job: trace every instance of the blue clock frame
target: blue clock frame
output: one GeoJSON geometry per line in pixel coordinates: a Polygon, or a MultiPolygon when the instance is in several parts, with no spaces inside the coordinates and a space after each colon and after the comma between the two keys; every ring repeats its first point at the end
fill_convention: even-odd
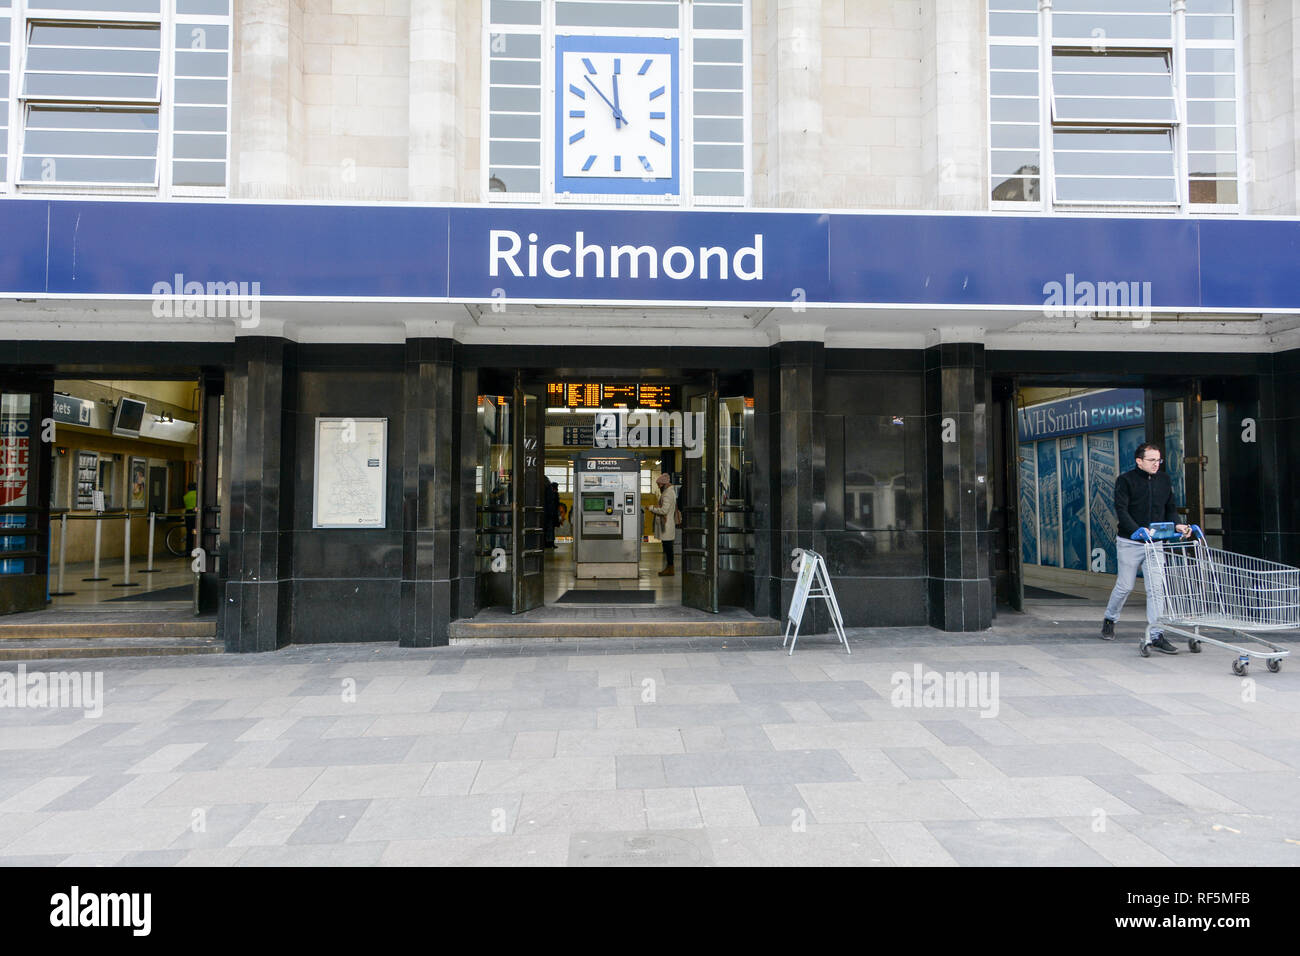
{"type": "Polygon", "coordinates": [[[679,42],[676,38],[654,37],[557,35],[555,49],[555,112],[553,125],[555,142],[554,160],[555,192],[654,195],[680,195],[681,138],[680,133],[681,98],[680,93],[679,42]],[[671,175],[646,181],[640,178],[600,177],[576,177],[563,175],[563,129],[565,80],[563,74],[564,54],[569,52],[588,52],[669,55],[671,64],[671,95],[673,106],[671,126],[672,160],[671,175]]]}

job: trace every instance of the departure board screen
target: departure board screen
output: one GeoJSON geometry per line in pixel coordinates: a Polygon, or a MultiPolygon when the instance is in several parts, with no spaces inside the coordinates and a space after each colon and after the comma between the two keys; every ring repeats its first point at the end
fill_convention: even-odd
{"type": "Polygon", "coordinates": [[[680,397],[678,385],[654,384],[572,382],[553,382],[546,384],[546,407],[551,408],[566,408],[578,410],[621,407],[651,409],[673,409],[678,406],[680,397]]]}
{"type": "Polygon", "coordinates": [[[677,386],[666,385],[642,384],[637,387],[638,394],[637,407],[651,409],[671,409],[677,406],[677,386]]]}
{"type": "Polygon", "coordinates": [[[601,387],[599,383],[566,383],[566,403],[569,408],[587,408],[596,409],[601,407],[601,387]]]}
{"type": "Polygon", "coordinates": [[[622,405],[631,408],[637,407],[638,387],[633,384],[605,384],[601,386],[602,397],[602,406],[608,408],[622,405]]]}

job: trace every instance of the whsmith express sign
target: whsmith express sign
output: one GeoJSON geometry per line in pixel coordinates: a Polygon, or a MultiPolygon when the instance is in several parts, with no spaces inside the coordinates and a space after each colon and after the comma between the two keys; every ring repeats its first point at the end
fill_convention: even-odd
{"type": "Polygon", "coordinates": [[[1022,408],[1017,411],[1019,441],[1024,442],[1143,424],[1144,420],[1144,392],[1140,389],[1112,389],[1051,401],[1022,408]]]}

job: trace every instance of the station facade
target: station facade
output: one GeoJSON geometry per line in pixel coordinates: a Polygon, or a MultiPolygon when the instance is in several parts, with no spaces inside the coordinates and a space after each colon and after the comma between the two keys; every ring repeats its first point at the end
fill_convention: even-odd
{"type": "MultiPolygon", "coordinates": [[[[5,198],[0,199],[0,366],[7,434],[30,436],[20,495],[5,503],[14,572],[0,577],[8,610],[47,605],[54,450],[36,440],[60,390],[79,380],[194,382],[200,609],[214,614],[229,651],[260,651],[305,642],[390,641],[429,647],[491,608],[522,616],[548,603],[544,479],[617,412],[667,415],[657,437],[640,438],[649,475],[670,472],[683,501],[678,563],[681,607],[779,620],[793,591],[795,548],[824,554],[848,625],[980,630],[1024,599],[1026,566],[1044,567],[1045,542],[1105,573],[1106,523],[1089,519],[1138,427],[1178,460],[1183,509],[1230,550],[1300,564],[1295,458],[1300,444],[1300,220],[1294,38],[1300,3],[1244,0],[963,2],[484,0],[269,0],[232,9],[222,0],[134,0],[115,14],[11,7],[5,198]],[[1129,417],[1026,434],[1023,428],[1075,394],[1123,394],[1129,417]]],[[[614,445],[638,447],[623,421],[614,445]]]]}

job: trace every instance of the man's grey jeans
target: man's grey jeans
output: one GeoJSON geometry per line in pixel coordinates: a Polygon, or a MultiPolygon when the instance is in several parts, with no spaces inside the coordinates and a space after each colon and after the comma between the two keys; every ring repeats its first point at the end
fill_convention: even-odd
{"type": "MultiPolygon", "coordinates": [[[[1128,539],[1116,538],[1118,567],[1117,580],[1110,597],[1105,614],[1106,619],[1116,621],[1130,593],[1134,588],[1138,570],[1143,564],[1146,556],[1144,544],[1128,539]]],[[[1148,582],[1146,588],[1148,624],[1155,625],[1160,612],[1160,603],[1155,589],[1148,582]]],[[[1153,637],[1161,632],[1157,628],[1153,633],[1153,637]]]]}

